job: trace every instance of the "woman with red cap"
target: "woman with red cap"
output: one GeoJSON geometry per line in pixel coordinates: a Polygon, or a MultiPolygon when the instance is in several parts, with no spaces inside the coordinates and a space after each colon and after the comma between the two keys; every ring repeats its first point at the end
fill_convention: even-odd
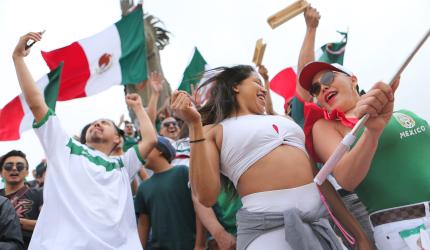
{"type": "Polygon", "coordinates": [[[353,147],[338,163],[334,169],[333,175],[341,187],[349,191],[355,191],[367,209],[378,249],[406,249],[418,239],[423,242],[430,239],[426,233],[421,233],[430,220],[429,212],[430,188],[428,165],[430,161],[430,129],[426,121],[408,110],[400,110],[393,113],[394,93],[399,83],[399,78],[390,86],[381,82],[376,83],[367,94],[360,95],[358,91],[358,78],[343,66],[314,61],[314,43],[318,18],[307,18],[308,28],[300,55],[298,68],[299,72],[299,83],[296,91],[305,100],[316,100],[317,104],[307,104],[307,118],[305,122],[306,147],[316,162],[325,163],[345,136],[362,116],[362,108],[367,107],[370,118],[366,123],[353,147]],[[309,19],[314,25],[309,25],[309,19]]]}

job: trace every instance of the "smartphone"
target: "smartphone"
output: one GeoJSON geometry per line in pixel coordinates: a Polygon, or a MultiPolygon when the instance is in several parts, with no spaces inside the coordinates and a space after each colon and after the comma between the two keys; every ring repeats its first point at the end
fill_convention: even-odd
{"type": "MultiPolygon", "coordinates": [[[[35,41],[31,39],[29,41],[28,39],[26,46],[25,45],[25,50],[26,50],[32,47],[35,43],[35,41]]],[[[38,33],[41,35],[43,35],[44,34],[46,30],[42,30],[42,31],[38,33]]]]}

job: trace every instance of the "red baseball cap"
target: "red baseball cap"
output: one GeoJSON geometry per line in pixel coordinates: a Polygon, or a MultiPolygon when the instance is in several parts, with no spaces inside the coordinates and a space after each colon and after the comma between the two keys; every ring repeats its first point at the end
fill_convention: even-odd
{"type": "Polygon", "coordinates": [[[353,76],[352,72],[347,69],[341,65],[336,63],[331,64],[323,62],[314,61],[307,64],[306,64],[300,73],[299,78],[299,82],[302,87],[308,91],[309,91],[310,88],[313,82],[312,81],[315,75],[321,71],[327,70],[338,71],[336,72],[341,72],[350,76],[353,76]]]}

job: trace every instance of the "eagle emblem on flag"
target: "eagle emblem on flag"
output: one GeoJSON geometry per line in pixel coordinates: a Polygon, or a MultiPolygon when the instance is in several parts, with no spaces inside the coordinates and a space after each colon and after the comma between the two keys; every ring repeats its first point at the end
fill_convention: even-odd
{"type": "Polygon", "coordinates": [[[112,55],[108,53],[105,53],[99,57],[98,62],[98,66],[96,70],[97,73],[100,74],[106,71],[111,67],[113,60],[113,55],[112,55]]]}

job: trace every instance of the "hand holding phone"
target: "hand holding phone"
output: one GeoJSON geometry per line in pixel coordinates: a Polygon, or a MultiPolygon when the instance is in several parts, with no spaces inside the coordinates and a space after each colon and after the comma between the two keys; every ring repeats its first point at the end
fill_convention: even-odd
{"type": "MultiPolygon", "coordinates": [[[[31,39],[27,41],[25,48],[25,50],[27,50],[32,47],[35,43],[35,41],[31,39]]],[[[43,35],[44,34],[46,30],[42,30],[42,31],[38,33],[41,35],[43,35]]]]}

